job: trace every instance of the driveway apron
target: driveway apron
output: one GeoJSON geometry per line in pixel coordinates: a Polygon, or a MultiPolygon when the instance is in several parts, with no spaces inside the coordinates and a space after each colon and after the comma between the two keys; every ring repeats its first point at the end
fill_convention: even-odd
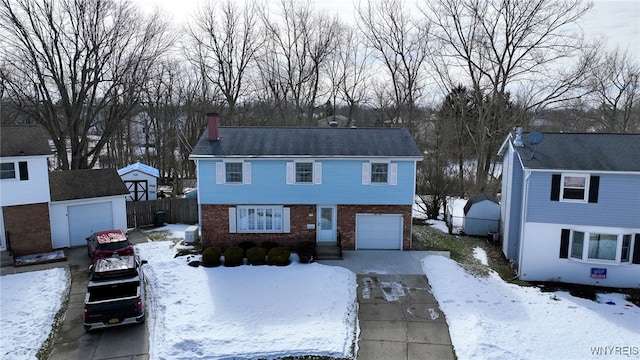
{"type": "Polygon", "coordinates": [[[456,359],[445,317],[432,293],[428,280],[422,271],[420,260],[429,253],[414,251],[350,251],[345,253],[344,260],[318,261],[321,263],[349,268],[357,274],[357,298],[359,305],[359,320],[360,332],[357,359],[362,360],[420,360],[424,359],[451,360],[456,359]]]}

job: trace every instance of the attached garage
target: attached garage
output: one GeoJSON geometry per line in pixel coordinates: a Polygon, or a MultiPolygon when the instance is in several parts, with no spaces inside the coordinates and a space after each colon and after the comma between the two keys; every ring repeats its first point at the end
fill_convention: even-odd
{"type": "Polygon", "coordinates": [[[360,250],[369,249],[379,249],[402,250],[403,228],[403,216],[399,214],[356,214],[356,249],[360,250]]]}

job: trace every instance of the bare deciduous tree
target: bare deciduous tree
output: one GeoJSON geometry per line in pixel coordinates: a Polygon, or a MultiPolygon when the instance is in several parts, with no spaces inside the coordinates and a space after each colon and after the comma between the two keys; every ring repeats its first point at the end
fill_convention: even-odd
{"type": "Polygon", "coordinates": [[[617,48],[611,51],[602,51],[597,60],[590,68],[587,86],[590,93],[586,97],[596,110],[597,118],[602,130],[608,132],[635,132],[640,131],[640,116],[637,109],[637,102],[640,97],[640,63],[628,52],[617,48]]]}
{"type": "Polygon", "coordinates": [[[230,0],[226,0],[219,3],[209,2],[205,3],[194,18],[194,22],[190,23],[186,29],[189,40],[185,49],[188,58],[198,66],[209,81],[216,86],[224,96],[228,112],[224,118],[230,122],[235,123],[236,108],[241,96],[248,96],[247,72],[263,40],[258,30],[257,8],[251,1],[240,7],[230,0]]]}
{"type": "MultiPolygon", "coordinates": [[[[265,78],[264,84],[272,93],[281,106],[293,105],[293,112],[294,122],[299,125],[311,125],[313,118],[313,113],[320,90],[321,73],[329,55],[335,51],[341,27],[337,18],[315,13],[309,1],[297,2],[293,0],[282,0],[276,16],[271,16],[265,9],[261,14],[267,37],[267,43],[261,55],[260,70],[265,78]]],[[[286,111],[281,108],[282,115],[286,115],[286,111]]]]}
{"type": "Polygon", "coordinates": [[[132,111],[138,102],[141,89],[149,75],[149,70],[170,45],[171,39],[168,35],[166,23],[156,14],[145,18],[127,1],[120,2],[93,0],[0,0],[0,27],[5,37],[2,53],[7,68],[3,74],[8,96],[32,119],[43,126],[50,134],[56,147],[60,169],[92,168],[98,160],[101,151],[111,134],[132,111]],[[98,141],[93,142],[89,136],[94,131],[98,141]]]}
{"type": "Polygon", "coordinates": [[[511,119],[498,109],[505,109],[504,104],[510,93],[522,87],[539,89],[538,99],[529,102],[529,107],[539,106],[547,102],[554,101],[576,86],[577,75],[568,76],[557,73],[562,61],[569,61],[583,43],[580,34],[569,31],[571,26],[586,13],[590,5],[584,5],[581,0],[560,1],[546,0],[517,0],[513,1],[491,0],[439,0],[426,2],[422,12],[437,29],[434,33],[440,42],[439,51],[433,59],[447,88],[453,88],[463,80],[468,82],[478,107],[477,120],[473,128],[469,128],[469,136],[474,145],[477,162],[476,173],[476,191],[485,191],[492,157],[505,133],[514,126],[511,119]],[[541,84],[542,79],[558,80],[552,86],[541,84]]]}
{"type": "Polygon", "coordinates": [[[401,122],[415,134],[420,123],[418,112],[419,100],[423,94],[426,75],[425,63],[429,54],[431,45],[428,22],[421,22],[416,18],[411,16],[404,2],[400,0],[377,0],[358,4],[356,11],[359,26],[369,45],[375,51],[375,55],[382,63],[389,77],[395,116],[387,120],[394,122],[401,122]]]}

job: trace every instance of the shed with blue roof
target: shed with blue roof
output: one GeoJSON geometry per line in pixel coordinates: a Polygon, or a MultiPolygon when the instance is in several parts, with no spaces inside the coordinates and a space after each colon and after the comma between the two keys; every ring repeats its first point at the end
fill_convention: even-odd
{"type": "Polygon", "coordinates": [[[159,176],[159,170],[150,166],[140,162],[136,162],[118,170],[118,173],[129,190],[129,196],[127,196],[127,201],[134,201],[157,200],[157,184],[159,176]]]}

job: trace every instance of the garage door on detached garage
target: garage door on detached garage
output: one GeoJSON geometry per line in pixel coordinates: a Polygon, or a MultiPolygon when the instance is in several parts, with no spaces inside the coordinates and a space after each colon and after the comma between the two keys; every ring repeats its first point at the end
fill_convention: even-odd
{"type": "Polygon", "coordinates": [[[360,250],[367,249],[385,249],[402,250],[403,226],[403,216],[398,214],[356,214],[356,249],[360,250]]]}
{"type": "Polygon", "coordinates": [[[112,202],[103,202],[99,203],[71,206],[67,207],[69,224],[70,245],[75,246],[86,245],[86,237],[90,236],[93,232],[113,229],[114,225],[113,220],[112,202]]]}

